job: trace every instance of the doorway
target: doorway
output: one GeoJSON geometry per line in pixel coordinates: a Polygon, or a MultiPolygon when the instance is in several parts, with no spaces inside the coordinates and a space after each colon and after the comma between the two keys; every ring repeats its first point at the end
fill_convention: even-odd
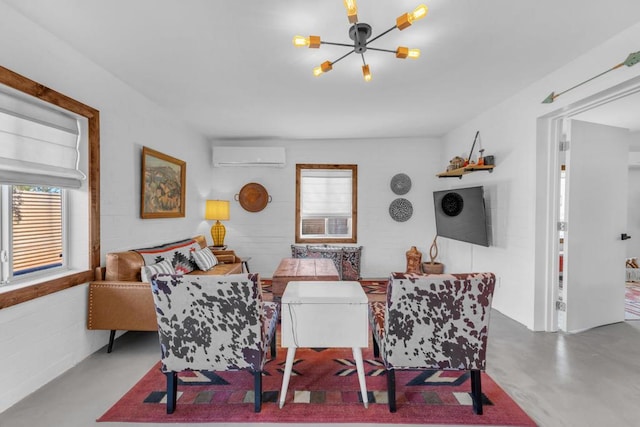
{"type": "MultiPolygon", "coordinates": [[[[561,250],[559,225],[560,217],[560,192],[561,166],[564,160],[559,147],[565,131],[563,124],[567,120],[576,119],[601,122],[605,120],[610,124],[621,126],[615,119],[623,117],[625,114],[610,114],[616,107],[623,108],[625,104],[633,102],[635,107],[626,111],[638,111],[637,105],[640,104],[640,93],[640,76],[539,118],[537,129],[537,169],[536,194],[538,202],[536,206],[536,227],[538,231],[536,241],[536,258],[540,260],[536,265],[536,290],[537,302],[543,306],[544,310],[536,310],[536,321],[544,331],[557,331],[559,322],[564,322],[564,327],[571,331],[576,331],[598,325],[571,321],[572,314],[559,311],[563,303],[567,309],[573,303],[573,309],[579,312],[587,308],[587,304],[579,295],[572,298],[571,293],[560,295],[560,263],[564,262],[565,278],[565,287],[571,279],[566,275],[569,259],[562,260],[559,256],[561,250]]],[[[620,167],[627,169],[627,160],[620,167]]],[[[632,129],[636,125],[623,126],[632,129]]],[[[640,117],[634,117],[640,123],[640,117]]]]}

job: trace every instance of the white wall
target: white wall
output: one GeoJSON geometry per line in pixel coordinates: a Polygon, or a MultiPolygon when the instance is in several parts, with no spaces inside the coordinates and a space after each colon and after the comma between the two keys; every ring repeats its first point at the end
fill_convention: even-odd
{"type": "MultiPolygon", "coordinates": [[[[632,238],[627,241],[627,257],[633,257],[640,258],[640,167],[629,168],[628,189],[628,221],[627,232],[632,238]]],[[[640,132],[633,132],[631,136],[630,151],[640,151],[640,132]]]]}
{"type": "MultiPolygon", "coordinates": [[[[101,214],[102,258],[107,251],[145,245],[193,235],[201,221],[203,201],[209,189],[210,164],[207,157],[208,145],[204,139],[177,122],[164,111],[45,31],[0,1],[0,51],[1,65],[95,108],[101,112],[101,214]],[[139,220],[141,151],[143,145],[187,161],[187,188],[186,219],[139,220]]],[[[87,286],[83,285],[35,300],[0,310],[0,383],[7,385],[0,390],[0,412],[79,362],[108,341],[108,331],[86,331],[87,286]]]]}
{"type": "Polygon", "coordinates": [[[626,257],[632,258],[630,257],[640,258],[640,168],[636,167],[632,168],[629,168],[628,191],[628,223],[626,233],[633,237],[626,243],[626,257]]]}
{"type": "Polygon", "coordinates": [[[553,91],[558,93],[623,61],[629,53],[637,50],[637,41],[640,37],[640,23],[622,32],[613,38],[525,89],[445,136],[445,158],[467,153],[476,130],[480,129],[485,153],[496,155],[496,168],[492,174],[476,174],[463,179],[469,184],[483,184],[488,191],[491,208],[492,233],[495,245],[487,248],[459,243],[451,244],[448,252],[456,254],[454,259],[444,261],[457,269],[496,272],[499,281],[494,300],[494,308],[534,330],[540,330],[544,327],[545,290],[542,275],[545,261],[541,256],[542,251],[536,251],[536,239],[544,230],[536,228],[536,219],[547,212],[536,212],[537,206],[545,196],[543,183],[547,174],[547,158],[543,149],[538,151],[536,129],[538,118],[638,75],[638,67],[623,67],[561,96],[552,104],[540,103],[553,91]]]}
{"type": "MultiPolygon", "coordinates": [[[[295,163],[319,163],[358,164],[358,246],[363,245],[361,276],[370,278],[387,277],[391,271],[404,271],[406,264],[405,252],[412,246],[417,246],[425,260],[435,232],[432,192],[444,184],[434,176],[445,168],[440,161],[441,145],[439,139],[381,139],[377,140],[317,140],[253,142],[247,141],[240,144],[247,146],[264,145],[286,147],[286,165],[283,169],[262,167],[234,168],[213,168],[209,198],[226,199],[231,201],[230,220],[224,223],[227,230],[225,243],[239,255],[253,257],[249,264],[252,272],[258,272],[264,277],[271,277],[281,258],[291,256],[290,246],[295,240],[295,163]],[[243,185],[251,182],[261,183],[273,199],[263,211],[255,213],[245,211],[234,198],[243,185]],[[413,204],[413,216],[406,222],[396,222],[388,215],[389,204],[398,197],[404,197],[413,204]],[[391,177],[400,172],[408,174],[412,181],[411,190],[404,196],[395,195],[390,188],[391,177]]],[[[202,233],[207,235],[211,224],[203,221],[202,233]]],[[[214,141],[213,145],[225,145],[224,141],[214,141]]]]}

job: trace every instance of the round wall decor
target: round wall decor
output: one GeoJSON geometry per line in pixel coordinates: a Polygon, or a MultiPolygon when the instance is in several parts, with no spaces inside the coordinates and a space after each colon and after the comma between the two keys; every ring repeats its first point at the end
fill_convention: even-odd
{"type": "Polygon", "coordinates": [[[464,201],[462,197],[457,193],[453,192],[449,192],[443,196],[441,203],[442,209],[446,215],[451,217],[459,215],[462,211],[464,206],[464,201]]]}
{"type": "Polygon", "coordinates": [[[411,218],[413,211],[412,203],[408,200],[403,198],[398,198],[391,202],[389,209],[389,214],[395,221],[400,222],[404,222],[411,218]]]}
{"type": "Polygon", "coordinates": [[[391,189],[394,194],[401,195],[408,193],[411,188],[411,180],[409,176],[403,173],[399,173],[392,177],[390,185],[391,189]]]}
{"type": "Polygon", "coordinates": [[[266,189],[260,183],[248,183],[242,187],[239,194],[236,194],[235,198],[246,211],[253,212],[258,212],[264,209],[271,200],[271,196],[269,196],[266,189]]]}

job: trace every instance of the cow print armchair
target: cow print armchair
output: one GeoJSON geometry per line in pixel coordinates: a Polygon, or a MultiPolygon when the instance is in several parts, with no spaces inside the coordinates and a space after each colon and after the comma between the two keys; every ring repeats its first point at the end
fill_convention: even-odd
{"type": "Polygon", "coordinates": [[[473,409],[476,414],[482,414],[481,371],[485,370],[490,311],[496,276],[492,273],[454,274],[416,274],[392,273],[387,290],[386,302],[370,302],[370,321],[374,342],[374,356],[382,358],[387,373],[388,401],[390,412],[396,412],[395,389],[395,370],[409,369],[461,370],[470,371],[473,409]]]}
{"type": "Polygon", "coordinates": [[[270,302],[263,302],[260,280],[258,274],[236,274],[220,276],[158,274],[151,278],[152,290],[156,310],[161,351],[162,371],[167,375],[167,413],[173,413],[176,405],[178,378],[177,373],[185,370],[200,371],[217,371],[248,370],[254,375],[254,412],[260,412],[262,400],[262,373],[270,348],[271,358],[275,358],[275,334],[278,316],[278,304],[270,302]]]}

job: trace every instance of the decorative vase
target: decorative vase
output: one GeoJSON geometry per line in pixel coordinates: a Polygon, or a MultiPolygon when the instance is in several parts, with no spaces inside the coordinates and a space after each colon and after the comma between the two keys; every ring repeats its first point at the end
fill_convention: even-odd
{"type": "Polygon", "coordinates": [[[412,246],[409,251],[406,252],[406,258],[407,262],[406,273],[412,273],[421,274],[421,267],[422,253],[414,246],[412,246]]]}
{"type": "Polygon", "coordinates": [[[429,251],[430,258],[430,262],[422,263],[422,268],[424,273],[429,274],[442,274],[444,270],[444,265],[441,263],[435,261],[438,254],[438,250],[436,241],[437,235],[435,236],[429,251]]]}

